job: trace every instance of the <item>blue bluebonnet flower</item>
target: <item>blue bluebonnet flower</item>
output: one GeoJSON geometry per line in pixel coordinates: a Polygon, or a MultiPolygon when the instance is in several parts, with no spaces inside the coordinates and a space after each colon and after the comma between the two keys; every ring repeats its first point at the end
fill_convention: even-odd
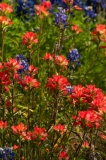
{"type": "Polygon", "coordinates": [[[26,20],[29,15],[30,17],[35,15],[35,11],[34,7],[35,3],[34,0],[25,0],[27,1],[22,0],[18,0],[17,2],[18,4],[16,10],[18,16],[19,16],[23,15],[26,20]]]}
{"type": "MultiPolygon", "coordinates": [[[[97,7],[95,6],[100,5],[102,9],[103,8],[106,8],[106,0],[90,0],[91,5],[94,7],[97,7]]],[[[88,3],[88,0],[87,1],[88,3]]]]}
{"type": "Polygon", "coordinates": [[[71,86],[66,86],[66,88],[69,94],[70,93],[72,92],[72,88],[74,87],[71,86]]]}
{"type": "Polygon", "coordinates": [[[62,8],[66,9],[67,7],[66,3],[62,0],[51,0],[52,5],[53,9],[55,6],[63,7],[62,8]]]}
{"type": "Polygon", "coordinates": [[[12,150],[12,147],[7,147],[3,148],[0,148],[0,158],[2,158],[4,160],[13,160],[15,158],[15,154],[12,150]]]}
{"type": "Polygon", "coordinates": [[[73,4],[74,5],[72,6],[77,5],[82,8],[83,8],[85,4],[82,0],[74,0],[73,4]]]}
{"type": "Polygon", "coordinates": [[[68,24],[67,25],[67,21],[68,15],[66,15],[65,11],[66,10],[61,7],[58,7],[59,11],[56,13],[55,14],[55,20],[54,21],[57,27],[58,25],[58,27],[63,26],[65,28],[66,28],[68,24]]]}
{"type": "Polygon", "coordinates": [[[79,67],[81,65],[79,60],[81,57],[81,56],[77,49],[73,49],[71,50],[70,50],[68,54],[69,54],[68,59],[70,63],[71,61],[72,65],[71,64],[73,70],[75,68],[74,64],[76,63],[79,67]]]}
{"type": "Polygon", "coordinates": [[[92,6],[90,7],[86,7],[85,5],[84,10],[85,14],[84,17],[88,16],[89,18],[93,19],[96,15],[95,11],[93,10],[92,6]]]}
{"type": "Polygon", "coordinates": [[[17,55],[16,58],[18,62],[19,60],[23,68],[18,71],[19,74],[24,73],[26,74],[26,70],[27,71],[29,67],[28,60],[22,55],[24,54],[19,54],[21,55],[17,55]]]}

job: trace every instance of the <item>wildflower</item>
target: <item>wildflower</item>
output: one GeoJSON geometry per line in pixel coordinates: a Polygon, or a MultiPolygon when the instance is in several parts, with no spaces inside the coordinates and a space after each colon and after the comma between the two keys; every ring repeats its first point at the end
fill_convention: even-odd
{"type": "Polygon", "coordinates": [[[51,53],[46,53],[43,58],[45,60],[53,60],[53,55],[49,54],[51,53]]]}
{"type": "Polygon", "coordinates": [[[38,43],[37,34],[33,32],[26,32],[22,37],[22,44],[28,45],[28,48],[31,48],[32,45],[38,43]]]}
{"type": "Polygon", "coordinates": [[[4,62],[4,66],[6,67],[8,71],[12,72],[17,73],[17,71],[23,68],[20,62],[19,62],[15,59],[10,58],[8,62],[4,62]]]}
{"type": "Polygon", "coordinates": [[[62,67],[67,68],[68,64],[68,60],[63,56],[65,55],[56,55],[55,58],[55,64],[59,65],[60,66],[64,66],[62,67]]]}
{"type": "Polygon", "coordinates": [[[11,104],[10,100],[7,100],[5,103],[5,104],[7,108],[11,106],[11,104]]]}
{"type": "Polygon", "coordinates": [[[30,18],[33,17],[35,15],[35,11],[34,7],[35,3],[33,0],[27,0],[25,1],[21,0],[17,0],[17,4],[18,3],[16,10],[17,9],[16,11],[18,17],[19,16],[23,15],[24,19],[27,20],[28,20],[29,16],[30,18]]]}
{"type": "Polygon", "coordinates": [[[12,19],[9,19],[5,16],[0,16],[0,23],[5,26],[7,26],[12,24],[14,23],[10,20],[12,19]]]}
{"type": "Polygon", "coordinates": [[[0,64],[0,70],[4,69],[3,68],[3,66],[1,62],[0,64]]]}
{"type": "Polygon", "coordinates": [[[0,158],[3,158],[3,160],[13,160],[15,158],[15,154],[12,150],[12,146],[10,149],[10,147],[6,147],[4,148],[0,148],[0,158]]]}
{"type": "Polygon", "coordinates": [[[75,62],[79,67],[80,65],[80,61],[78,60],[82,57],[81,56],[77,49],[73,49],[71,50],[70,50],[68,54],[69,54],[68,58],[69,62],[71,62],[73,65],[71,66],[75,67],[73,66],[74,64],[75,62]]]}
{"type": "Polygon", "coordinates": [[[6,92],[10,91],[9,90],[9,85],[12,83],[10,79],[10,74],[6,71],[2,71],[4,72],[0,72],[0,85],[1,83],[4,88],[5,88],[6,92]]]}
{"type": "Polygon", "coordinates": [[[77,5],[76,5],[73,7],[77,10],[82,10],[82,8],[77,5]]]}
{"type": "Polygon", "coordinates": [[[66,132],[65,126],[60,124],[56,125],[53,127],[54,130],[60,132],[62,135],[65,131],[66,132]]]}
{"type": "Polygon", "coordinates": [[[35,128],[34,126],[34,133],[36,137],[37,138],[43,141],[46,140],[48,134],[46,133],[45,128],[40,128],[36,126],[35,128]]]}
{"type": "Polygon", "coordinates": [[[82,85],[77,85],[79,86],[73,86],[72,91],[70,97],[76,101],[76,102],[79,101],[83,103],[88,102],[93,109],[96,108],[97,110],[97,104],[100,105],[101,101],[99,104],[100,99],[102,101],[102,105],[104,100],[104,95],[101,90],[101,89],[95,87],[95,85],[87,85],[86,87],[82,87],[82,85]]]}
{"type": "Polygon", "coordinates": [[[20,134],[21,135],[25,130],[26,132],[27,127],[22,123],[19,124],[15,126],[13,126],[11,127],[14,134],[20,134]]]}
{"type": "Polygon", "coordinates": [[[82,85],[77,85],[79,86],[73,86],[71,95],[70,96],[73,100],[74,98],[75,103],[76,102],[79,100],[83,100],[84,95],[84,91],[85,89],[86,88],[82,87],[82,85]]]}
{"type": "Polygon", "coordinates": [[[96,15],[92,7],[86,6],[84,7],[85,15],[83,16],[87,16],[92,19],[96,16],[96,15]]]}
{"type": "Polygon", "coordinates": [[[83,127],[93,128],[94,126],[97,130],[100,126],[100,123],[102,119],[101,115],[97,112],[96,112],[93,110],[88,110],[84,111],[80,111],[78,112],[78,116],[73,116],[72,118],[75,120],[74,125],[76,126],[77,125],[81,125],[83,127]]]}
{"type": "Polygon", "coordinates": [[[34,132],[25,132],[27,133],[23,132],[22,135],[22,136],[24,139],[25,140],[30,141],[31,140],[35,140],[36,136],[35,136],[34,132]]]}
{"type": "Polygon", "coordinates": [[[63,93],[66,94],[67,92],[66,86],[70,85],[67,79],[68,78],[65,78],[61,75],[53,75],[53,77],[52,78],[48,78],[48,80],[46,86],[46,87],[50,89],[51,92],[55,90],[58,90],[63,93]]]}
{"type": "Polygon", "coordinates": [[[7,122],[5,122],[1,120],[0,121],[0,129],[4,129],[7,128],[7,122]]]}
{"type": "Polygon", "coordinates": [[[42,5],[47,9],[50,9],[52,6],[50,1],[43,1],[42,5]]]}
{"type": "Polygon", "coordinates": [[[25,90],[31,89],[34,88],[35,89],[40,87],[40,84],[37,80],[30,76],[24,76],[22,80],[19,81],[19,85],[20,83],[23,87],[24,85],[25,90]]]}
{"type": "Polygon", "coordinates": [[[87,148],[89,148],[89,143],[86,141],[84,141],[82,145],[82,147],[87,148]]]}
{"type": "Polygon", "coordinates": [[[16,58],[19,63],[20,61],[20,65],[23,67],[17,71],[19,73],[17,74],[25,73],[26,75],[26,71],[27,71],[29,67],[28,61],[21,53],[20,55],[16,55],[16,58]]]}
{"type": "Polygon", "coordinates": [[[76,34],[80,34],[78,33],[83,32],[79,27],[80,26],[75,25],[73,26],[71,26],[72,31],[75,31],[76,34]]]}
{"type": "Polygon", "coordinates": [[[0,11],[6,13],[11,13],[13,11],[12,6],[11,6],[8,4],[3,2],[1,3],[0,4],[0,11]]]}
{"type": "Polygon", "coordinates": [[[13,148],[13,150],[15,150],[19,148],[19,146],[17,145],[15,145],[11,148],[13,148]]]}
{"type": "Polygon", "coordinates": [[[67,152],[63,151],[62,150],[59,154],[59,158],[64,159],[68,158],[67,152]]]}
{"type": "Polygon", "coordinates": [[[62,0],[67,4],[72,5],[74,0],[62,0]]]}
{"type": "Polygon", "coordinates": [[[102,24],[99,24],[95,26],[97,27],[90,33],[94,36],[93,39],[97,41],[98,40],[102,40],[100,41],[106,42],[106,26],[102,24]]]}
{"type": "Polygon", "coordinates": [[[48,16],[49,14],[48,10],[47,12],[48,7],[49,7],[47,3],[46,4],[44,3],[42,4],[40,4],[35,6],[37,16],[38,15],[40,15],[41,18],[43,18],[43,16],[48,16]]]}
{"type": "Polygon", "coordinates": [[[70,86],[66,86],[66,88],[68,92],[68,93],[72,93],[72,88],[74,88],[70,86]]]}
{"type": "Polygon", "coordinates": [[[55,20],[54,21],[56,26],[60,27],[63,26],[61,27],[66,28],[68,24],[67,25],[67,20],[68,16],[66,14],[65,9],[61,8],[58,9],[60,10],[56,13],[55,14],[55,20]]]}
{"type": "Polygon", "coordinates": [[[30,65],[28,69],[27,74],[32,77],[34,77],[36,74],[38,70],[38,68],[37,68],[32,65],[30,65]]]}
{"type": "Polygon", "coordinates": [[[106,135],[104,134],[100,134],[100,138],[101,136],[105,141],[106,139],[106,135]]]}
{"type": "Polygon", "coordinates": [[[100,33],[100,34],[104,33],[105,29],[105,25],[101,24],[98,24],[96,27],[96,32],[100,33]]]}

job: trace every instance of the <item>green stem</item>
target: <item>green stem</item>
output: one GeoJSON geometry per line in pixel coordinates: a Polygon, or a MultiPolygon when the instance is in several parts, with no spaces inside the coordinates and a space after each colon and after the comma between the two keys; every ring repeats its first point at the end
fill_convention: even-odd
{"type": "Polygon", "coordinates": [[[2,44],[1,53],[1,57],[3,63],[4,57],[4,39],[5,33],[3,29],[2,30],[2,44]]]}
{"type": "Polygon", "coordinates": [[[14,81],[13,79],[12,88],[12,112],[13,124],[15,124],[14,111],[14,97],[15,93],[14,86],[14,81]]]}
{"type": "Polygon", "coordinates": [[[29,131],[30,128],[30,107],[31,95],[31,90],[29,88],[28,95],[28,112],[27,125],[29,131]]]}
{"type": "Polygon", "coordinates": [[[77,160],[77,158],[79,154],[83,143],[85,138],[85,133],[86,135],[85,130],[84,132],[81,143],[79,144],[74,155],[74,158],[77,160]]]}

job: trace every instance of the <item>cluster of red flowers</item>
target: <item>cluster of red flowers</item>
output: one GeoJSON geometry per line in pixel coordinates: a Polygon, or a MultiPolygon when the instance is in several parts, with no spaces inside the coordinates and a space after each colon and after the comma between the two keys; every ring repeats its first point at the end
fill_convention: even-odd
{"type": "Polygon", "coordinates": [[[72,32],[73,31],[77,34],[81,33],[82,32],[84,31],[80,29],[78,25],[74,25],[72,26],[71,27],[72,32]]]}
{"type": "Polygon", "coordinates": [[[15,80],[17,84],[21,84],[26,90],[28,89],[37,88],[41,85],[40,84],[34,77],[37,72],[38,69],[32,65],[30,66],[29,67],[28,72],[27,70],[28,75],[26,76],[25,74],[22,78],[21,75],[18,74],[18,70],[22,69],[24,67],[21,64],[21,62],[16,60],[17,59],[14,59],[10,58],[8,62],[4,62],[3,64],[0,64],[0,84],[2,84],[6,91],[10,91],[9,90],[10,85],[14,82],[12,81],[15,80]]]}
{"type": "Polygon", "coordinates": [[[15,59],[9,58],[11,59],[7,62],[3,62],[5,63],[1,64],[0,69],[0,85],[1,83],[6,90],[7,91],[9,91],[9,85],[12,83],[13,79],[17,79],[19,75],[17,73],[18,70],[22,68],[21,64],[15,59]]]}
{"type": "Polygon", "coordinates": [[[67,94],[68,92],[66,86],[70,86],[70,84],[67,79],[68,78],[66,78],[61,75],[53,75],[53,77],[52,78],[48,78],[48,80],[46,86],[46,87],[50,89],[51,93],[53,91],[59,91],[59,93],[62,93],[67,94]]]}
{"type": "Polygon", "coordinates": [[[12,130],[14,134],[18,134],[19,135],[25,140],[37,140],[42,141],[46,140],[46,139],[48,135],[46,132],[45,128],[39,128],[38,126],[34,127],[34,131],[32,132],[27,131],[29,132],[25,131],[27,130],[27,126],[26,126],[22,123],[19,124],[15,126],[12,126],[12,130]]]}
{"type": "Polygon", "coordinates": [[[97,40],[98,40],[98,39],[104,42],[106,42],[106,26],[102,24],[100,24],[96,26],[95,30],[90,33],[93,34],[94,38],[92,39],[97,40]]]}
{"type": "Polygon", "coordinates": [[[5,13],[9,13],[13,12],[12,6],[11,6],[8,4],[3,2],[1,3],[0,4],[0,11],[5,13]]]}
{"type": "Polygon", "coordinates": [[[12,24],[14,23],[10,20],[12,19],[10,19],[5,16],[0,16],[0,23],[5,26],[7,26],[11,24],[12,24]]]}
{"type": "Polygon", "coordinates": [[[48,9],[52,8],[51,7],[51,2],[49,1],[44,1],[43,3],[35,6],[36,12],[36,14],[40,16],[40,18],[43,18],[43,16],[48,16],[49,14],[48,9]]]}
{"type": "Polygon", "coordinates": [[[7,13],[11,13],[13,11],[12,6],[11,6],[8,4],[3,2],[1,3],[0,4],[0,14],[1,12],[0,17],[0,24],[2,24],[2,28],[11,24],[12,24],[14,23],[10,20],[12,19],[10,19],[5,16],[7,13]]]}
{"type": "Polygon", "coordinates": [[[28,45],[27,46],[27,48],[31,48],[32,45],[38,43],[37,34],[33,32],[26,32],[22,37],[22,44],[28,45]]]}
{"type": "Polygon", "coordinates": [[[82,8],[78,6],[79,5],[73,5],[74,2],[74,0],[63,0],[69,7],[69,5],[72,6],[72,4],[74,9],[78,10],[82,10],[82,8]]]}
{"type": "Polygon", "coordinates": [[[4,129],[7,128],[7,122],[5,120],[5,122],[1,120],[0,121],[0,129],[4,129]]]}
{"type": "Polygon", "coordinates": [[[46,53],[43,58],[45,60],[49,60],[54,61],[55,64],[62,67],[66,69],[68,65],[68,61],[65,57],[64,55],[56,55],[48,53],[46,53]]]}
{"type": "Polygon", "coordinates": [[[30,76],[24,76],[24,78],[18,82],[20,83],[18,84],[22,84],[20,85],[24,86],[25,90],[31,89],[34,88],[39,88],[40,86],[40,84],[37,80],[30,76]]]}
{"type": "Polygon", "coordinates": [[[72,90],[72,95],[71,93],[70,97],[72,100],[74,104],[78,104],[75,106],[79,106],[79,109],[81,110],[82,108],[82,111],[79,111],[78,110],[78,115],[76,116],[71,117],[74,119],[74,125],[80,125],[84,127],[86,126],[90,128],[93,127],[99,128],[101,123],[103,120],[103,113],[106,113],[106,97],[103,93],[101,89],[95,87],[95,85],[88,85],[85,87],[80,86],[82,85],[77,85],[79,86],[74,86],[72,90]],[[84,104],[86,106],[86,110],[84,110],[84,105],[81,109],[80,104],[84,104]]]}
{"type": "Polygon", "coordinates": [[[60,124],[56,125],[52,128],[56,131],[61,133],[59,134],[64,134],[62,133],[66,132],[66,129],[64,125],[60,124]]]}
{"type": "Polygon", "coordinates": [[[102,119],[101,115],[97,112],[96,112],[93,110],[88,110],[84,111],[78,111],[78,115],[76,116],[71,117],[75,120],[74,125],[80,125],[85,128],[87,127],[92,128],[92,127],[96,127],[96,129],[100,127],[100,123],[102,119]]]}

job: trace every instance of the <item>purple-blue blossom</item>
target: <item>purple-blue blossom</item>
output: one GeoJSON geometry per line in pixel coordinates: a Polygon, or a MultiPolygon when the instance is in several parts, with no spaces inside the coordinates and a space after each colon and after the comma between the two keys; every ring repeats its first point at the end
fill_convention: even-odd
{"type": "Polygon", "coordinates": [[[65,27],[63,28],[67,27],[68,23],[67,25],[67,20],[68,16],[65,12],[65,11],[66,10],[61,7],[58,8],[59,11],[56,13],[54,13],[55,17],[55,20],[54,21],[56,26],[60,27],[61,26],[65,27]]]}
{"type": "Polygon", "coordinates": [[[77,49],[76,48],[71,50],[68,52],[68,59],[70,63],[71,61],[72,66],[71,64],[72,68],[73,70],[75,68],[74,64],[77,64],[79,67],[81,65],[79,60],[81,57],[81,56],[77,49]]]}
{"type": "Polygon", "coordinates": [[[19,70],[18,69],[18,74],[24,73],[25,75],[27,70],[28,70],[29,66],[28,61],[23,55],[24,54],[21,54],[16,56],[17,61],[20,61],[21,65],[23,68],[19,70]]]}
{"type": "Polygon", "coordinates": [[[0,160],[2,158],[4,160],[14,160],[15,156],[15,154],[12,150],[12,147],[7,147],[3,148],[0,148],[0,160]]]}
{"type": "Polygon", "coordinates": [[[66,88],[69,94],[70,93],[72,92],[72,88],[74,87],[71,86],[66,86],[66,88]]]}

